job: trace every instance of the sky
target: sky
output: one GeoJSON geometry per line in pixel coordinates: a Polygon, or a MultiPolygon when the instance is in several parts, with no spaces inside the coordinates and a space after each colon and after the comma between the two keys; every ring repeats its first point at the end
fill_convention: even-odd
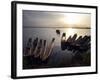
{"type": "Polygon", "coordinates": [[[44,11],[39,11],[27,10],[23,10],[23,26],[26,27],[90,27],[91,23],[91,14],[87,13],[79,13],[65,12],[54,12],[48,11],[50,12],[44,11]]]}

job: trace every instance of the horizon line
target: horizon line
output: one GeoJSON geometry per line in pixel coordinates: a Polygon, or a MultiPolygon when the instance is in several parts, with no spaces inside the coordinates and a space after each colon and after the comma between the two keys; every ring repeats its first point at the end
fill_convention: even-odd
{"type": "Polygon", "coordinates": [[[25,26],[25,27],[22,28],[66,28],[79,29],[92,29],[89,27],[36,27],[28,26],[30,27],[25,26]]]}

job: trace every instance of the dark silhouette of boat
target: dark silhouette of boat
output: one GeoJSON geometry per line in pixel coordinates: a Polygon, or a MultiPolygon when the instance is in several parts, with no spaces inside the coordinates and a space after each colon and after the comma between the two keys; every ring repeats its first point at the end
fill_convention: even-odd
{"type": "MultiPolygon", "coordinates": [[[[61,48],[62,50],[65,50],[67,49],[72,51],[79,51],[79,52],[84,52],[87,51],[90,48],[90,36],[85,35],[84,37],[80,36],[77,38],[77,34],[74,34],[72,37],[70,35],[67,40],[63,40],[63,39],[61,39],[61,48]],[[77,38],[77,39],[76,38],[77,38]]],[[[62,38],[65,37],[65,35],[62,35],[62,38]]],[[[65,33],[64,33],[65,34],[65,33]]]]}

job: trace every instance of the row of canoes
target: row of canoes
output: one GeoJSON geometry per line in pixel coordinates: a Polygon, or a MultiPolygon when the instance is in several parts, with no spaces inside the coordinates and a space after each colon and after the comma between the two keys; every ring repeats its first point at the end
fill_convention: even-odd
{"type": "Polygon", "coordinates": [[[37,38],[35,38],[32,42],[32,38],[29,38],[27,44],[26,48],[24,50],[24,56],[34,56],[34,58],[35,58],[39,57],[42,61],[46,60],[50,55],[52,51],[54,44],[55,38],[52,38],[52,41],[48,44],[46,40],[44,40],[40,39],[40,40],[37,38]]]}
{"type": "Polygon", "coordinates": [[[67,50],[65,49],[76,51],[83,52],[89,49],[90,47],[90,36],[84,35],[86,36],[81,37],[83,36],[79,36],[78,38],[77,34],[75,34],[71,37],[70,35],[66,41],[66,34],[64,32],[61,39],[61,49],[63,50],[67,50]]]}

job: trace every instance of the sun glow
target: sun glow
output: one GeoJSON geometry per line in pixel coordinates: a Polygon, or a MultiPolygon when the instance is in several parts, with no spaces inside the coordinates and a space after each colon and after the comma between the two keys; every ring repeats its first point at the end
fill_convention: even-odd
{"type": "Polygon", "coordinates": [[[65,24],[73,25],[77,25],[80,24],[81,19],[79,15],[74,13],[70,13],[68,14],[64,14],[64,19],[63,20],[65,24]]]}

